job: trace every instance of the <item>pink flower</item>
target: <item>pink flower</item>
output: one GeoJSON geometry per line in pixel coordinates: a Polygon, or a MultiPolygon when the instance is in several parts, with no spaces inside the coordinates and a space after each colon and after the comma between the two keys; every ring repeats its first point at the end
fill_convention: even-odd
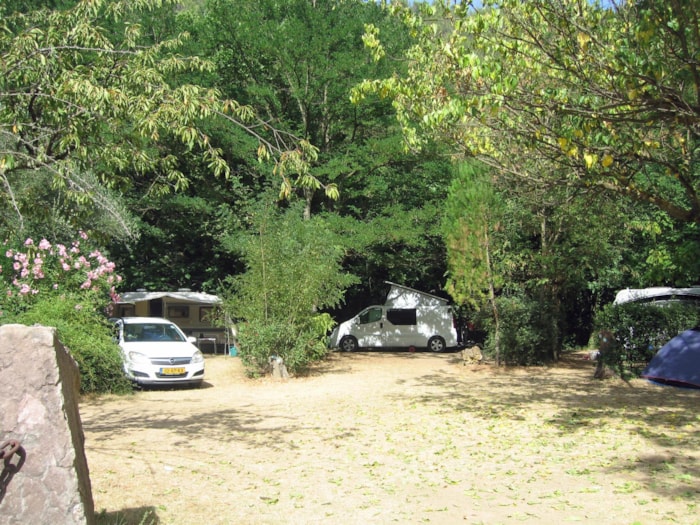
{"type": "Polygon", "coordinates": [[[39,244],[39,248],[43,250],[49,250],[51,247],[51,245],[47,239],[43,238],[40,242],[39,244]]]}
{"type": "Polygon", "coordinates": [[[27,238],[25,242],[24,243],[25,246],[29,246],[33,245],[33,240],[31,238],[27,238]]]}
{"type": "Polygon", "coordinates": [[[21,295],[25,295],[28,294],[31,290],[28,284],[23,284],[20,288],[19,292],[21,295]]]}
{"type": "Polygon", "coordinates": [[[87,280],[81,284],[80,288],[83,289],[88,289],[92,286],[92,282],[89,280],[87,280]]]}
{"type": "Polygon", "coordinates": [[[17,271],[21,268],[21,264],[18,262],[14,262],[13,264],[13,268],[16,272],[17,271]]]}
{"type": "Polygon", "coordinates": [[[83,240],[87,240],[88,238],[87,234],[83,231],[81,230],[79,231],[79,235],[83,240]]]}
{"type": "Polygon", "coordinates": [[[13,250],[9,249],[11,250],[7,250],[5,254],[7,258],[12,258],[14,254],[13,250]]]}
{"type": "Polygon", "coordinates": [[[59,285],[56,283],[53,284],[53,289],[56,290],[58,289],[59,285]]]}
{"type": "Polygon", "coordinates": [[[67,255],[67,251],[65,245],[61,244],[57,244],[56,247],[57,247],[59,256],[64,257],[67,255]]]}
{"type": "Polygon", "coordinates": [[[67,263],[63,262],[62,265],[62,269],[67,272],[70,271],[71,267],[67,263]]]}

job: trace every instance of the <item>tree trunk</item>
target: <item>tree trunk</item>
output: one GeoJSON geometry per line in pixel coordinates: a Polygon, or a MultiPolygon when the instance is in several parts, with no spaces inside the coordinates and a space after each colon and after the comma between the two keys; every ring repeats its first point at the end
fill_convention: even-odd
{"type": "Polygon", "coordinates": [[[489,301],[491,305],[494,322],[494,345],[496,361],[497,366],[500,366],[500,320],[495,298],[495,290],[493,273],[491,263],[490,244],[490,240],[487,227],[484,228],[484,242],[489,289],[489,301]]]}

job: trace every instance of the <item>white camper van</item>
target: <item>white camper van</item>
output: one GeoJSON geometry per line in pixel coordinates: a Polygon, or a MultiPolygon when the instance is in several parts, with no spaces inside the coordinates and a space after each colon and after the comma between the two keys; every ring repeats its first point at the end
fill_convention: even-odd
{"type": "Polygon", "coordinates": [[[372,348],[383,347],[426,348],[436,353],[457,345],[457,337],[452,310],[445,299],[400,285],[388,282],[391,288],[384,305],[369,306],[349,320],[338,325],[331,334],[329,344],[330,348],[338,348],[344,351],[354,351],[360,348],[372,348]]]}

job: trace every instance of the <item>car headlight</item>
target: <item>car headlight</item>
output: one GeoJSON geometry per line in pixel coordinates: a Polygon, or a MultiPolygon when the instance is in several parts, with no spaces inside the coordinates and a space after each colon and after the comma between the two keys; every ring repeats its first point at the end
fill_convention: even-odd
{"type": "Polygon", "coordinates": [[[150,359],[145,355],[138,352],[132,351],[128,353],[129,362],[130,361],[135,364],[150,364],[150,359]]]}
{"type": "Polygon", "coordinates": [[[203,355],[201,351],[197,350],[193,355],[191,363],[200,363],[204,361],[204,359],[203,355]]]}

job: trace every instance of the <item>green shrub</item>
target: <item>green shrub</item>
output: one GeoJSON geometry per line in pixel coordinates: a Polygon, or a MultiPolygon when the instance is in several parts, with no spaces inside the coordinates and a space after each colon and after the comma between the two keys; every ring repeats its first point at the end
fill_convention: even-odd
{"type": "MultiPolygon", "coordinates": [[[[597,314],[595,321],[597,339],[602,332],[608,332],[613,337],[607,349],[601,352],[602,361],[622,377],[627,378],[638,376],[658,350],[668,341],[683,331],[698,325],[700,318],[700,310],[696,305],[680,303],[661,306],[639,303],[630,303],[619,305],[609,304],[597,314]]],[[[590,344],[597,347],[600,341],[594,340],[590,344]]]]}
{"type": "Polygon", "coordinates": [[[111,392],[118,393],[129,391],[131,387],[124,375],[118,347],[111,339],[111,329],[102,311],[111,296],[116,298],[115,285],[122,279],[114,273],[115,265],[98,250],[90,247],[87,233],[80,231],[77,238],[68,243],[50,242],[43,237],[37,244],[30,238],[23,241],[5,242],[4,260],[0,257],[0,324],[17,323],[27,325],[39,324],[56,328],[60,342],[68,348],[79,365],[81,393],[111,392]]]}
{"type": "Polygon", "coordinates": [[[291,205],[287,210],[262,206],[250,211],[251,228],[249,233],[239,238],[235,245],[241,251],[247,267],[246,272],[227,280],[231,285],[230,293],[223,292],[224,310],[229,317],[238,321],[240,352],[243,363],[251,375],[260,374],[269,368],[269,357],[281,356],[289,373],[301,373],[312,363],[326,357],[327,332],[332,328],[333,322],[330,316],[318,312],[336,306],[342,301],[344,290],[357,279],[343,271],[342,262],[344,256],[343,243],[323,218],[317,216],[305,220],[301,209],[296,205],[291,205]]]}
{"type": "MultiPolygon", "coordinates": [[[[552,338],[557,335],[553,333],[546,307],[539,302],[523,295],[498,297],[497,302],[500,321],[500,360],[507,365],[540,365],[549,360],[552,338]]],[[[493,354],[495,349],[494,338],[495,330],[491,322],[489,328],[489,337],[486,342],[486,354],[493,354]]]]}
{"type": "Polygon", "coordinates": [[[255,320],[239,325],[238,341],[240,346],[239,355],[249,374],[254,376],[264,374],[269,368],[269,361],[272,356],[281,357],[288,371],[293,374],[300,374],[306,371],[309,365],[324,358],[328,352],[325,335],[332,321],[327,314],[321,314],[316,321],[305,327],[301,327],[291,323],[287,320],[277,320],[265,321],[255,320]]]}
{"type": "Polygon", "coordinates": [[[59,340],[71,353],[79,367],[81,393],[124,393],[132,391],[131,384],[124,375],[118,346],[112,340],[110,324],[102,314],[81,300],[85,296],[65,295],[63,296],[48,296],[34,303],[31,308],[13,317],[4,319],[3,323],[17,323],[29,326],[37,324],[56,328],[59,340]]]}

